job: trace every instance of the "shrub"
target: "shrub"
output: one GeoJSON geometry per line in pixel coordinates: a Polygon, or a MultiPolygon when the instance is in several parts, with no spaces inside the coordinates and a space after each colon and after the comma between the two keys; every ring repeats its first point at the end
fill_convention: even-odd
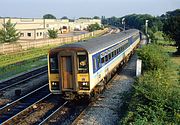
{"type": "Polygon", "coordinates": [[[142,76],[138,78],[137,79],[133,86],[133,88],[132,93],[131,93],[129,98],[132,98],[127,102],[128,108],[128,110],[125,115],[121,121],[122,124],[141,125],[161,125],[168,124],[173,125],[180,124],[180,90],[179,83],[173,81],[175,80],[171,79],[174,70],[170,65],[170,64],[174,65],[169,61],[169,57],[162,51],[161,47],[160,47],[156,45],[149,45],[145,47],[144,47],[140,50],[138,52],[139,57],[143,60],[143,65],[146,70],[142,76]]]}
{"type": "Polygon", "coordinates": [[[58,36],[58,30],[52,29],[54,30],[49,29],[48,32],[49,37],[54,39],[55,38],[59,37],[58,36]]]}
{"type": "Polygon", "coordinates": [[[173,83],[172,85],[172,80],[168,78],[169,74],[167,71],[161,70],[155,70],[153,71],[145,72],[143,76],[139,77],[133,86],[133,91],[131,99],[128,103],[129,104],[127,113],[123,119],[122,122],[124,124],[128,124],[132,123],[136,125],[143,124],[155,124],[159,125],[168,124],[178,124],[179,121],[180,123],[180,112],[179,108],[180,104],[180,97],[179,88],[176,88],[173,83]]]}
{"type": "Polygon", "coordinates": [[[166,69],[169,63],[169,56],[165,53],[161,47],[155,44],[150,44],[152,45],[148,44],[150,45],[144,46],[141,50],[140,48],[137,52],[139,57],[143,62],[143,69],[148,70],[166,69]]]}
{"type": "Polygon", "coordinates": [[[11,21],[9,20],[8,19],[7,23],[1,25],[3,25],[3,29],[0,29],[0,42],[14,42],[18,40],[20,36],[20,34],[15,28],[16,24],[11,23],[11,21]]]}
{"type": "Polygon", "coordinates": [[[87,27],[88,31],[91,32],[97,30],[102,30],[103,28],[97,23],[93,24],[92,24],[87,27]]]}

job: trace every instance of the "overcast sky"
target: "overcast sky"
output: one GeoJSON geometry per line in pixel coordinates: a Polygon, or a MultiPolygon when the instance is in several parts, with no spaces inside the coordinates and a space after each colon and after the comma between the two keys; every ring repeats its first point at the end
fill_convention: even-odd
{"type": "Polygon", "coordinates": [[[134,14],[132,13],[143,14],[150,14],[155,16],[163,14],[168,11],[171,11],[179,8],[180,10],[180,0],[0,0],[0,16],[3,17],[15,17],[36,18],[42,18],[43,15],[48,13],[52,14],[58,18],[60,18],[64,16],[71,18],[88,17],[92,17],[96,15],[101,17],[102,16],[110,17],[113,16],[121,17],[128,14],[134,14]]]}

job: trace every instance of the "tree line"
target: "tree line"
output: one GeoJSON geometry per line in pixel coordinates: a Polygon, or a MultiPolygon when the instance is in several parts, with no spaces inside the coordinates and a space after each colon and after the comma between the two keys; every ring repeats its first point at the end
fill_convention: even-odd
{"type": "Polygon", "coordinates": [[[162,31],[164,34],[165,39],[171,39],[175,41],[176,42],[177,50],[176,54],[180,54],[180,9],[175,9],[177,10],[165,12],[167,13],[157,17],[147,14],[132,14],[117,18],[117,17],[106,18],[102,19],[102,23],[119,27],[123,27],[122,20],[124,17],[125,21],[125,25],[127,29],[130,28],[135,28],[140,30],[145,33],[145,21],[148,20],[148,33],[147,33],[152,41],[152,42],[156,42],[157,40],[154,35],[154,33],[158,31],[162,31]]]}

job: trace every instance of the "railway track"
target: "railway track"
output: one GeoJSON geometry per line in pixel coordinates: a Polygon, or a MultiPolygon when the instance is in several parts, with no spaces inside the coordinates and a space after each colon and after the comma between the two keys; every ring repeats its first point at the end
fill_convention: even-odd
{"type": "MultiPolygon", "coordinates": [[[[92,105],[92,102],[90,103],[85,107],[84,108],[78,115],[70,124],[73,125],[77,125],[78,122],[85,113],[85,112],[88,108],[89,107],[92,105]]],[[[107,86],[117,77],[120,70],[113,75],[113,76],[108,82],[106,86],[107,86]]],[[[95,98],[97,99],[93,99],[93,102],[98,99],[101,98],[100,95],[100,94],[95,98]]],[[[126,65],[122,65],[122,66],[121,70],[124,66],[126,65]]],[[[103,96],[103,98],[104,98],[104,97],[103,96]]]]}
{"type": "MultiPolygon", "coordinates": [[[[56,107],[52,109],[39,119],[37,122],[33,123],[34,124],[44,125],[53,124],[71,124],[75,125],[80,118],[81,116],[88,107],[90,105],[89,101],[85,101],[81,100],[79,101],[62,101],[59,105],[58,103],[59,101],[55,103],[57,103],[56,107]]],[[[44,100],[48,100],[53,98],[52,94],[48,93],[44,94],[44,96],[38,97],[40,96],[39,93],[44,93],[42,92],[45,90],[41,90],[41,92],[40,91],[36,91],[36,94],[32,94],[35,96],[27,95],[25,96],[29,97],[27,96],[31,97],[29,98],[23,97],[26,99],[19,99],[5,106],[0,108],[0,124],[17,124],[22,121],[22,117],[28,116],[29,113],[30,115],[33,111],[33,106],[37,106],[38,104],[44,100]]],[[[109,83],[115,78],[117,74],[115,74],[113,78],[109,81],[109,83]]],[[[43,89],[43,87],[42,87],[38,90],[43,89]]],[[[35,92],[31,92],[30,94],[33,93],[35,92]]],[[[47,85],[43,86],[46,87],[46,86],[47,85]]],[[[45,102],[48,103],[48,102],[49,101],[45,102]]]]}
{"type": "Polygon", "coordinates": [[[47,117],[44,120],[37,124],[40,125],[47,125],[51,124],[55,125],[58,124],[56,125],[63,124],[71,124],[82,111],[87,107],[89,103],[86,101],[83,102],[82,100],[80,101],[66,101],[47,117]]]}
{"type": "Polygon", "coordinates": [[[9,103],[2,107],[0,107],[0,124],[16,124],[14,123],[18,122],[18,116],[20,115],[26,110],[33,107],[33,105],[37,103],[51,95],[48,89],[48,84],[46,84],[26,95],[10,103],[9,103]]]}
{"type": "Polygon", "coordinates": [[[36,69],[24,74],[22,74],[13,78],[9,79],[5,81],[0,82],[0,92],[5,91],[5,90],[14,86],[22,84],[26,82],[27,82],[32,79],[40,76],[46,73],[47,73],[47,66],[42,66],[44,67],[41,67],[37,69],[36,69]]]}
{"type": "Polygon", "coordinates": [[[44,120],[40,122],[39,125],[47,124],[50,120],[51,119],[59,112],[65,107],[66,104],[67,106],[68,101],[66,101],[54,111],[50,114],[49,113],[49,117],[48,115],[45,119],[42,119],[44,120]]]}
{"type": "MultiPolygon", "coordinates": [[[[83,100],[69,101],[64,102],[62,105],[61,105],[55,110],[45,118],[44,119],[43,121],[37,123],[35,124],[43,125],[47,125],[51,124],[55,125],[58,124],[56,125],[63,124],[69,124],[76,125],[77,122],[83,114],[87,108],[91,105],[91,101],[86,99],[85,100],[81,99],[83,100]]],[[[113,80],[118,74],[116,73],[111,79],[108,83],[108,84],[112,82],[113,80]]],[[[93,98],[93,103],[96,99],[101,98],[99,94],[94,100],[93,98]]]]}

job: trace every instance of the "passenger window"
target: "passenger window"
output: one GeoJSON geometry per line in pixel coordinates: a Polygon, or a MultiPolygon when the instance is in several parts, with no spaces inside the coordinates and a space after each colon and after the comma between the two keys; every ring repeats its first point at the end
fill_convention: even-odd
{"type": "Polygon", "coordinates": [[[101,58],[101,63],[104,63],[105,62],[104,58],[105,57],[101,58]]]}
{"type": "Polygon", "coordinates": [[[116,55],[116,51],[113,51],[114,55],[115,57],[116,55]]]}
{"type": "Polygon", "coordinates": [[[97,70],[96,59],[97,58],[93,58],[93,69],[96,70],[97,70]]]}
{"type": "Polygon", "coordinates": [[[105,62],[109,61],[108,60],[108,55],[106,55],[105,58],[105,62]]]}
{"type": "Polygon", "coordinates": [[[53,73],[58,73],[59,72],[58,65],[58,60],[57,56],[53,57],[50,57],[50,72],[53,73]]]}
{"type": "Polygon", "coordinates": [[[114,57],[114,53],[112,51],[112,57],[114,57]]]}
{"type": "Polygon", "coordinates": [[[98,63],[98,68],[100,68],[100,56],[99,54],[97,61],[98,61],[97,65],[98,63]]]}
{"type": "Polygon", "coordinates": [[[111,59],[111,53],[108,54],[109,60],[111,59]]]}

